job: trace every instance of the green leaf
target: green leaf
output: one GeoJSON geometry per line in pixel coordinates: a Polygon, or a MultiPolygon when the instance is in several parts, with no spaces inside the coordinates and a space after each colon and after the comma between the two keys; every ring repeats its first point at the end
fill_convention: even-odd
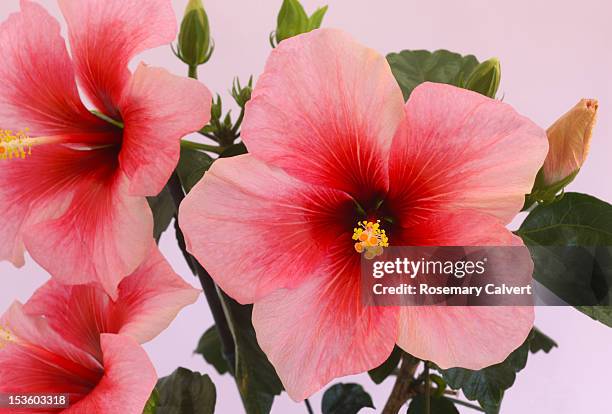
{"type": "Polygon", "coordinates": [[[320,28],[322,24],[323,19],[325,15],[328,10],[328,6],[325,6],[318,9],[310,16],[309,20],[308,31],[312,31],[312,30],[320,28]]]}
{"type": "Polygon", "coordinates": [[[361,385],[352,383],[338,383],[327,389],[324,394],[322,400],[322,414],[353,414],[358,413],[364,407],[375,408],[372,399],[369,394],[365,391],[361,385]]]}
{"type": "Polygon", "coordinates": [[[154,237],[157,243],[161,237],[161,236],[168,228],[176,212],[176,207],[173,199],[167,187],[166,186],[158,196],[146,198],[152,211],[154,220],[154,237]]]}
{"type": "Polygon", "coordinates": [[[531,212],[519,229],[518,234],[531,244],[536,244],[552,246],[606,246],[612,244],[612,205],[589,195],[569,192],[561,200],[548,206],[538,206],[531,212]]]}
{"type": "Polygon", "coordinates": [[[298,0],[284,0],[277,18],[276,39],[278,43],[286,39],[308,31],[309,23],[309,19],[303,7],[298,0]]]}
{"type": "MultiPolygon", "coordinates": [[[[433,397],[433,395],[430,399],[430,414],[460,414],[456,407],[454,403],[446,398],[442,397],[433,397]]],[[[425,403],[425,395],[419,395],[412,399],[408,408],[407,414],[426,414],[425,403]]]]}
{"type": "Polygon", "coordinates": [[[202,375],[184,368],[179,368],[169,376],[160,379],[157,384],[157,388],[159,397],[156,414],[213,414],[216,402],[216,390],[214,385],[208,375],[202,375]]]}
{"type": "Polygon", "coordinates": [[[143,414],[156,414],[157,407],[159,404],[159,393],[156,388],[152,391],[152,393],[143,410],[143,414]]]}
{"type": "Polygon", "coordinates": [[[425,50],[405,50],[399,53],[390,53],[387,58],[393,73],[402,90],[405,100],[407,100],[414,88],[420,84],[427,81],[450,84],[455,86],[464,87],[466,81],[468,77],[479,64],[478,60],[472,55],[463,56],[446,50],[438,50],[433,53],[425,50]]]}
{"type": "Polygon", "coordinates": [[[374,383],[379,384],[383,382],[388,376],[392,374],[393,370],[397,367],[400,361],[403,351],[399,347],[395,346],[391,354],[386,361],[379,366],[367,372],[374,383]]]}
{"type": "Polygon", "coordinates": [[[274,397],[282,392],[283,387],[273,367],[257,343],[255,331],[251,323],[252,305],[241,305],[223,293],[221,295],[223,305],[235,343],[236,363],[235,371],[237,384],[243,401],[248,414],[268,414],[271,409],[274,397]]]}
{"type": "Polygon", "coordinates": [[[222,347],[218,332],[214,325],[204,333],[200,339],[197,347],[195,353],[202,355],[205,360],[210,364],[213,365],[217,372],[222,375],[229,372],[227,362],[223,356],[222,347]]]}
{"type": "Polygon", "coordinates": [[[181,148],[181,154],[179,163],[177,169],[180,178],[187,194],[203,176],[205,172],[209,169],[213,162],[213,158],[204,152],[185,148],[181,148]]]}
{"type": "Polygon", "coordinates": [[[612,327],[612,306],[577,306],[576,308],[588,316],[595,320],[596,320],[609,327],[612,327]]]}
{"type": "Polygon", "coordinates": [[[531,250],[534,261],[534,278],[566,302],[576,306],[578,310],[608,326],[612,326],[612,248],[612,205],[589,195],[577,193],[565,193],[560,200],[548,205],[541,205],[535,208],[524,221],[517,233],[531,250]],[[558,246],[571,246],[564,249],[558,246]],[[584,245],[584,249],[576,248],[584,245]]]}
{"type": "Polygon", "coordinates": [[[535,354],[540,351],[544,351],[545,353],[549,353],[553,348],[558,347],[558,344],[552,339],[543,333],[538,329],[534,327],[532,331],[532,337],[529,343],[529,348],[530,352],[535,354]]]}
{"type": "Polygon", "coordinates": [[[523,369],[526,365],[530,347],[530,343],[536,335],[533,330],[524,343],[514,351],[501,363],[476,371],[460,368],[453,368],[440,371],[444,379],[451,388],[456,389],[461,389],[466,397],[470,400],[477,400],[487,414],[498,414],[505,390],[511,387],[515,383],[516,374],[523,369]]]}
{"type": "Polygon", "coordinates": [[[246,154],[248,151],[244,143],[240,142],[229,147],[221,153],[219,157],[222,158],[226,158],[244,154],[246,154]]]}

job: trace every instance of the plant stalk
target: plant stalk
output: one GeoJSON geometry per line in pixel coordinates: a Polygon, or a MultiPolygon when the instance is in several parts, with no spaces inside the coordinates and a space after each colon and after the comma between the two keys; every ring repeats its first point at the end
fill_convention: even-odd
{"type": "Polygon", "coordinates": [[[424,364],[425,368],[424,367],[425,389],[425,396],[424,394],[425,402],[425,413],[427,414],[431,414],[431,387],[429,363],[425,362],[424,364]]]}
{"type": "Polygon", "coordinates": [[[189,65],[188,68],[188,77],[195,79],[199,78],[198,77],[197,71],[198,67],[197,65],[189,65]]]}
{"type": "Polygon", "coordinates": [[[309,399],[305,399],[304,401],[308,412],[310,414],[314,414],[314,412],[310,402],[309,399]]]}
{"type": "Polygon", "coordinates": [[[420,361],[408,354],[404,354],[402,360],[395,384],[382,412],[382,414],[397,414],[402,407],[409,399],[411,390],[415,383],[414,375],[418,366],[420,361]]]}
{"type": "Polygon", "coordinates": [[[175,216],[176,226],[176,235],[179,246],[189,266],[199,279],[212,314],[222,345],[223,355],[233,376],[235,369],[235,343],[230,329],[219,297],[214,282],[209,274],[191,254],[187,252],[184,236],[179,226],[178,209],[185,196],[179,175],[174,171],[168,183],[168,188],[177,209],[175,216]]]}

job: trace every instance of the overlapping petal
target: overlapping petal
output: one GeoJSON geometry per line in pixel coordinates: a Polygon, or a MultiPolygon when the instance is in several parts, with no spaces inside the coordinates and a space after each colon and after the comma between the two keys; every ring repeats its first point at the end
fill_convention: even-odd
{"type": "Polygon", "coordinates": [[[101,339],[101,345],[103,357],[104,375],[94,389],[84,398],[64,411],[68,414],[79,414],[83,413],[94,414],[121,413],[130,414],[141,414],[143,409],[153,390],[157,381],[157,374],[151,362],[144,351],[133,338],[121,335],[102,334],[101,339]]]}
{"type": "Polygon", "coordinates": [[[209,121],[212,102],[212,95],[204,85],[196,80],[175,76],[163,69],[148,67],[142,64],[136,70],[129,87],[120,104],[121,112],[125,125],[121,152],[119,158],[121,167],[130,180],[130,192],[135,195],[155,196],[163,189],[178,161],[180,154],[180,139],[187,134],[200,129],[209,121]]]}
{"type": "MultiPolygon", "coordinates": [[[[534,311],[532,306],[474,306],[470,307],[450,306],[429,306],[411,307],[405,306],[400,309],[398,345],[408,353],[424,360],[432,361],[442,368],[456,367],[457,366],[476,370],[501,362],[515,349],[523,343],[532,328],[534,319],[534,311]]],[[[400,244],[423,246],[523,246],[522,241],[505,228],[498,219],[490,215],[471,211],[458,211],[453,213],[441,212],[433,215],[426,221],[417,226],[403,230],[403,234],[398,236],[400,244]]],[[[514,264],[514,280],[530,282],[533,270],[532,262],[527,261],[528,266],[523,266],[518,263],[514,264]]],[[[526,250],[527,258],[530,253],[526,250]]]]}
{"type": "MultiPolygon", "coordinates": [[[[2,318],[2,326],[11,333],[7,342],[4,331],[0,341],[0,392],[7,394],[69,394],[70,407],[63,411],[69,413],[82,413],[103,414],[111,412],[120,412],[128,414],[140,414],[157,380],[156,372],[145,352],[131,337],[105,334],[98,339],[101,343],[101,356],[99,360],[68,342],[49,326],[44,317],[26,314],[21,305],[16,302],[2,318]]],[[[23,411],[0,408],[0,413],[21,413],[32,412],[32,408],[23,411]]]]}
{"type": "Polygon", "coordinates": [[[394,139],[389,165],[390,185],[389,197],[399,204],[398,214],[404,222],[439,209],[472,209],[494,215],[507,224],[520,210],[524,202],[524,195],[530,192],[536,175],[546,156],[548,146],[544,131],[526,118],[518,114],[509,105],[470,91],[443,84],[425,83],[415,88],[406,105],[406,118],[399,128],[394,139]]]}
{"type": "Polygon", "coordinates": [[[255,303],[252,317],[259,344],[274,366],[289,396],[297,402],[305,399],[323,387],[334,378],[359,373],[378,366],[388,358],[396,342],[398,326],[398,310],[393,307],[367,307],[362,305],[360,293],[360,269],[358,256],[347,257],[340,253],[339,260],[328,267],[322,266],[321,272],[310,277],[296,288],[277,290],[255,303]]]}
{"type": "Polygon", "coordinates": [[[341,191],[309,185],[296,180],[277,167],[270,167],[249,154],[215,162],[204,178],[192,190],[180,207],[179,221],[186,238],[187,247],[205,267],[222,289],[241,303],[251,303],[276,289],[295,286],[311,276],[320,263],[322,254],[331,246],[346,223],[337,219],[338,212],[349,211],[353,205],[349,196],[341,191]]]}
{"type": "Polygon", "coordinates": [[[142,2],[126,2],[119,0],[91,0],[85,1],[59,0],[60,7],[67,22],[71,49],[78,77],[86,93],[96,107],[111,117],[121,116],[118,109],[125,89],[129,86],[131,76],[127,65],[135,55],[147,49],[171,43],[176,35],[177,25],[170,0],[153,0],[142,2]]]}
{"type": "Polygon", "coordinates": [[[458,307],[422,307],[403,307],[400,314],[400,331],[398,345],[411,354],[424,360],[434,361],[440,368],[460,367],[476,370],[502,362],[525,341],[533,325],[534,317],[533,307],[502,307],[498,306],[458,307]]]}
{"type": "Polygon", "coordinates": [[[37,291],[27,303],[25,309],[30,314],[44,316],[53,329],[62,333],[63,337],[94,355],[100,355],[100,334],[107,333],[128,335],[140,343],[144,343],[154,338],[168,326],[182,308],[194,302],[200,294],[199,290],[193,288],[174,272],[157,247],[153,247],[143,264],[132,274],[124,279],[119,285],[117,301],[113,301],[101,288],[91,285],[65,286],[52,279],[37,291]]]}
{"type": "Polygon", "coordinates": [[[376,52],[359,44],[341,31],[321,29],[284,41],[272,52],[263,74],[258,81],[251,100],[247,105],[248,115],[243,123],[242,136],[250,153],[272,165],[280,167],[293,176],[307,182],[345,191],[358,199],[365,195],[365,189],[383,192],[387,187],[386,163],[391,142],[396,129],[404,115],[402,94],[384,57],[376,52]]]}
{"type": "MultiPolygon", "coordinates": [[[[47,145],[35,148],[36,162],[32,162],[30,158],[23,160],[17,159],[2,164],[2,174],[0,174],[0,213],[5,219],[0,229],[0,260],[9,260],[18,267],[24,264],[24,234],[26,227],[62,217],[72,203],[75,192],[81,187],[79,183],[83,175],[86,185],[90,185],[93,180],[99,178],[105,181],[110,178],[108,168],[98,171],[94,169],[88,172],[92,167],[106,162],[107,158],[103,154],[100,159],[95,151],[84,152],[59,145],[47,145]]],[[[52,255],[44,251],[40,253],[43,259],[52,255]]],[[[39,260],[39,255],[33,254],[35,260],[39,260]]],[[[54,254],[62,255],[62,252],[54,251],[54,254]]],[[[80,260],[87,260],[90,258],[84,257],[80,260]]]]}
{"type": "Polygon", "coordinates": [[[97,176],[102,170],[86,170],[78,176],[77,188],[68,209],[61,217],[29,225],[25,230],[24,241],[28,250],[38,263],[61,282],[67,284],[77,284],[98,283],[114,298],[117,294],[117,287],[122,279],[133,272],[142,262],[151,249],[154,243],[152,238],[153,222],[152,214],[145,198],[130,196],[127,191],[127,180],[120,174],[111,173],[110,178],[102,179],[97,176]]]}
{"type": "Polygon", "coordinates": [[[22,393],[26,390],[31,393],[50,393],[69,394],[71,401],[76,402],[84,397],[98,382],[103,374],[103,368],[99,361],[67,341],[50,327],[44,318],[26,314],[21,303],[15,303],[3,316],[0,322],[4,330],[0,336],[0,392],[5,394],[10,393],[22,393]]]}
{"type": "Polygon", "coordinates": [[[0,129],[22,131],[28,128],[32,136],[41,136],[100,131],[106,130],[104,123],[90,113],[81,102],[77,89],[74,70],[64,40],[60,34],[60,25],[46,10],[36,3],[26,0],[22,0],[20,12],[12,14],[0,27],[0,53],[4,61],[0,68],[0,97],[0,129]]]}
{"type": "Polygon", "coordinates": [[[69,394],[70,406],[63,412],[103,414],[114,412],[140,414],[157,380],[155,369],[139,344],[149,340],[165,329],[183,307],[194,302],[199,293],[174,273],[159,251],[155,247],[146,263],[120,284],[118,300],[113,300],[97,285],[67,286],[53,279],[39,289],[25,305],[16,302],[0,319],[0,393],[37,394],[69,394]]]}

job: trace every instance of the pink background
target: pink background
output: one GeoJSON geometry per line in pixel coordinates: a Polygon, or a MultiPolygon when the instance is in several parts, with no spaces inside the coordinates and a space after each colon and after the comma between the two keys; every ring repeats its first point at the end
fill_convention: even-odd
{"type": "MultiPolygon", "coordinates": [[[[333,0],[324,26],[341,28],[351,33],[360,41],[384,53],[406,49],[445,49],[475,55],[482,60],[496,55],[501,60],[503,73],[500,94],[520,112],[546,127],[581,98],[599,98],[600,114],[589,161],[569,189],[589,193],[612,202],[611,168],[612,136],[612,55],[609,51],[612,40],[611,9],[606,0],[585,0],[578,2],[551,0],[488,1],[484,0],[449,1],[333,0]]],[[[536,324],[545,332],[557,340],[560,346],[548,355],[540,354],[530,357],[527,368],[519,374],[515,385],[506,395],[502,413],[565,413],[602,412],[609,399],[609,375],[612,370],[612,330],[569,308],[538,308],[536,324]]],[[[274,25],[280,1],[208,0],[206,4],[217,48],[211,61],[200,72],[200,79],[229,102],[228,90],[234,76],[246,77],[260,74],[269,51],[268,36],[274,25]]],[[[183,312],[171,327],[146,347],[161,376],[168,374],[179,365],[210,374],[217,386],[219,413],[239,413],[241,405],[233,380],[228,376],[219,377],[201,358],[191,354],[201,333],[212,324],[204,298],[183,312]]],[[[4,281],[0,296],[0,312],[16,299],[24,301],[48,276],[30,259],[25,268],[18,270],[5,263],[0,263],[0,274],[4,281]]],[[[187,70],[172,54],[168,46],[145,52],[141,58],[148,63],[165,67],[180,74],[187,70]]],[[[162,239],[162,248],[177,272],[195,285],[174,241],[174,236],[169,231],[162,239]]],[[[371,393],[378,409],[382,408],[394,382],[391,378],[377,387],[364,375],[341,379],[341,381],[359,381],[371,393]]],[[[305,413],[305,406],[292,403],[284,394],[276,400],[273,413],[305,413]]],[[[2,0],[0,8],[0,17],[3,21],[18,5],[17,0],[2,0]]],[[[305,7],[310,13],[325,0],[304,0],[305,7]]],[[[53,14],[61,19],[55,1],[41,1],[53,14]]],[[[175,0],[173,5],[181,16],[186,0],[175,0]]],[[[311,398],[316,411],[320,409],[321,392],[311,398]]]]}

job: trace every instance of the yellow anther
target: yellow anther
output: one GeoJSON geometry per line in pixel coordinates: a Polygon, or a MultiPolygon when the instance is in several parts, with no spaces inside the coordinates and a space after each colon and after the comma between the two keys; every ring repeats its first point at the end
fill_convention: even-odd
{"type": "Polygon", "coordinates": [[[375,222],[365,220],[358,222],[358,227],[354,228],[352,239],[358,242],[354,243],[355,250],[359,253],[364,253],[364,257],[369,260],[381,255],[383,252],[383,248],[389,246],[388,239],[384,229],[380,229],[380,221],[378,220],[375,222]]]}
{"type": "Polygon", "coordinates": [[[0,160],[19,158],[24,159],[27,155],[31,155],[32,146],[37,142],[28,136],[28,129],[14,133],[12,130],[0,130],[0,160]]]}
{"type": "Polygon", "coordinates": [[[14,342],[15,339],[13,337],[10,331],[2,326],[1,324],[0,326],[0,349],[1,349],[9,342],[14,342]]]}

